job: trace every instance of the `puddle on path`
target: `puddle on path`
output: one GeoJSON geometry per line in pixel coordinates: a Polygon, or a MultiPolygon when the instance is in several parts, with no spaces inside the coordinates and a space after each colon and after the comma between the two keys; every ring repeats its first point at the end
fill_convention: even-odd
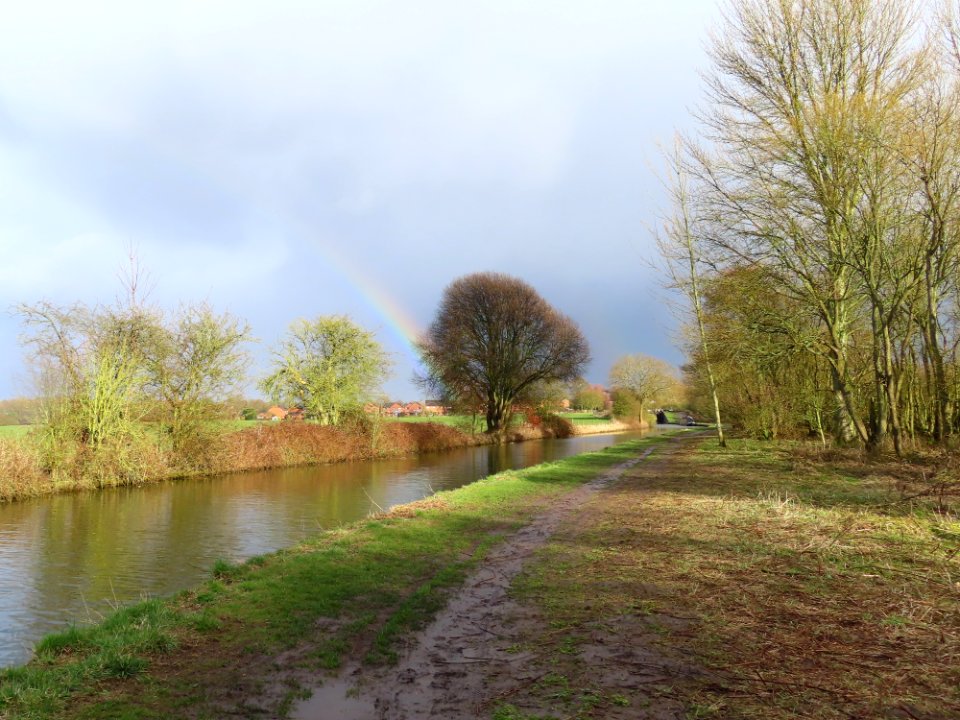
{"type": "Polygon", "coordinates": [[[364,720],[375,717],[375,707],[373,699],[358,694],[356,685],[347,678],[329,678],[324,681],[323,685],[313,688],[313,695],[293,708],[289,717],[293,720],[364,720]]]}

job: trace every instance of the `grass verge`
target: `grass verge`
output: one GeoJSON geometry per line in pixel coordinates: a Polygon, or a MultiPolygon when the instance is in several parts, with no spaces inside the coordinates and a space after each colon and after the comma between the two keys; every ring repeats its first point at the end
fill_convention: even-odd
{"type": "Polygon", "coordinates": [[[178,716],[214,719],[228,712],[241,716],[281,716],[301,690],[297,671],[314,676],[318,670],[338,668],[346,658],[363,658],[366,663],[391,662],[399,639],[426,622],[501,534],[515,530],[554,498],[663,437],[655,437],[515,472],[500,474],[319,537],[296,548],[252,559],[239,567],[217,562],[213,579],[200,588],[166,600],[152,600],[121,610],[98,626],[72,629],[43,639],[31,664],[0,673],[0,714],[5,718],[148,718],[178,716]]]}
{"type": "Polygon", "coordinates": [[[930,720],[960,717],[960,525],[955,507],[945,507],[940,497],[904,499],[902,476],[913,469],[827,458],[814,463],[790,446],[734,441],[727,451],[705,443],[697,450],[636,467],[615,489],[600,495],[550,541],[515,590],[543,614],[542,628],[527,639],[539,659],[540,679],[496,709],[504,717],[542,717],[545,711],[558,717],[817,718],[896,718],[930,720]]]}
{"type": "Polygon", "coordinates": [[[606,424],[610,422],[610,417],[601,417],[591,412],[567,412],[562,414],[562,417],[576,425],[606,424]]]}
{"type": "Polygon", "coordinates": [[[13,440],[25,437],[29,432],[36,427],[33,425],[0,425],[0,440],[8,439],[13,440]]]}

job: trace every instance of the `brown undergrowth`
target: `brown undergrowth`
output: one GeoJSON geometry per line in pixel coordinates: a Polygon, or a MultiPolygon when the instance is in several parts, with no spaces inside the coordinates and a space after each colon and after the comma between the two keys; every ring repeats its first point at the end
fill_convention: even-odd
{"type": "Polygon", "coordinates": [[[24,498],[51,492],[52,484],[48,475],[42,472],[36,453],[35,448],[20,440],[0,439],[0,502],[16,498],[24,498]]]}
{"type": "MultiPolygon", "coordinates": [[[[530,640],[551,663],[544,666],[544,678],[523,692],[544,702],[564,694],[577,700],[565,710],[573,717],[599,717],[585,699],[609,714],[619,702],[630,717],[662,717],[645,712],[669,697],[687,708],[678,718],[896,718],[934,720],[960,717],[960,521],[933,496],[919,495],[904,503],[904,475],[923,471],[859,464],[843,454],[829,462],[797,462],[796,448],[735,441],[728,451],[709,445],[631,470],[626,480],[585,507],[579,517],[558,534],[518,586],[518,594],[539,606],[551,629],[530,640]],[[612,684],[625,665],[610,648],[651,645],[664,651],[660,659],[631,669],[643,682],[628,691],[612,684]]],[[[523,717],[509,704],[500,717],[523,717]]]]}
{"type": "Polygon", "coordinates": [[[784,446],[795,470],[816,474],[818,467],[833,473],[859,479],[863,487],[872,487],[886,495],[882,502],[892,505],[933,509],[942,514],[960,511],[960,454],[953,450],[931,448],[913,452],[903,459],[899,459],[890,454],[871,455],[860,449],[846,448],[824,448],[804,442],[784,446]]]}
{"type": "Polygon", "coordinates": [[[122,442],[103,445],[95,451],[84,445],[61,443],[53,453],[42,451],[43,435],[38,433],[14,440],[0,440],[0,503],[56,492],[91,489],[121,485],[135,485],[168,479],[302,465],[321,464],[405,456],[490,444],[566,436],[573,433],[567,421],[512,428],[505,436],[465,433],[453,427],[436,423],[373,423],[362,420],[340,426],[322,426],[306,422],[268,423],[233,432],[205,432],[174,449],[162,434],[146,432],[122,442]],[[56,462],[44,461],[45,457],[56,457],[56,462]]]}

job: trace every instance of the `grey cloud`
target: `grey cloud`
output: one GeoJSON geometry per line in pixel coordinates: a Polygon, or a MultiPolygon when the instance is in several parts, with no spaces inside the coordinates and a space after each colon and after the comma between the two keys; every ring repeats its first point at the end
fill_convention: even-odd
{"type": "MultiPolygon", "coordinates": [[[[21,8],[0,30],[0,64],[13,69],[0,80],[0,158],[0,251],[15,267],[0,275],[31,277],[17,292],[110,300],[119,247],[139,245],[153,269],[162,303],[203,298],[247,317],[267,344],[296,316],[343,311],[381,330],[381,339],[402,359],[409,354],[334,257],[339,252],[425,326],[446,283],[466,272],[491,268],[521,275],[582,324],[595,352],[590,377],[601,381],[616,355],[640,350],[680,361],[668,335],[675,322],[654,298],[657,279],[642,263],[651,250],[647,233],[662,195],[649,166],[696,99],[699,32],[715,9],[711,0],[691,0],[666,8],[647,3],[380,3],[174,3],[137,10],[135,4],[117,3],[86,11],[21,8]],[[91,255],[77,272],[75,254],[89,247],[91,255]]],[[[15,321],[0,316],[0,396],[10,395],[19,363],[15,321]]],[[[400,361],[391,394],[411,394],[409,361],[400,361]]]]}

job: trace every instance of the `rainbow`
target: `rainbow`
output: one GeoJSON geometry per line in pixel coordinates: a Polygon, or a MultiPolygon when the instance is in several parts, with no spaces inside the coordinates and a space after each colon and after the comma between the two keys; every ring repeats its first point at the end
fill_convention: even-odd
{"type": "MultiPolygon", "coordinates": [[[[296,222],[295,227],[305,239],[312,238],[320,251],[351,284],[358,289],[360,296],[376,314],[385,319],[390,332],[399,340],[404,352],[413,363],[414,367],[420,367],[419,356],[415,349],[415,344],[422,335],[424,329],[400,303],[384,289],[384,285],[376,282],[351,258],[337,247],[337,243],[327,238],[317,237],[314,229],[307,228],[302,222],[296,222]]],[[[215,183],[214,177],[191,158],[185,161],[195,173],[200,174],[215,183]]],[[[257,206],[266,216],[273,215],[272,208],[261,203],[257,206]]]]}
{"type": "Polygon", "coordinates": [[[343,276],[357,289],[360,296],[374,312],[385,320],[390,333],[399,340],[405,353],[415,366],[419,366],[419,356],[415,349],[415,344],[423,333],[423,328],[401,304],[398,300],[385,289],[385,284],[377,282],[350,257],[332,243],[321,241],[317,242],[321,251],[343,276]]]}

